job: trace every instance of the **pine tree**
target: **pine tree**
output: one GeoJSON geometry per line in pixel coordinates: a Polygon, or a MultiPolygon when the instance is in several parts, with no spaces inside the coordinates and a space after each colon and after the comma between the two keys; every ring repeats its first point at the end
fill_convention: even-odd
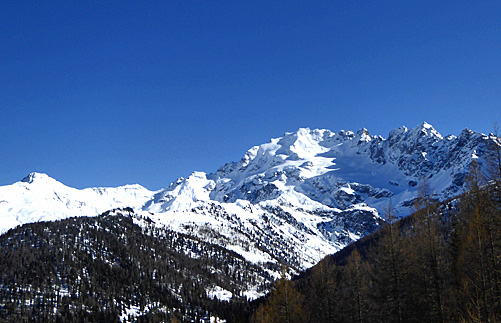
{"type": "Polygon", "coordinates": [[[286,275],[285,266],[282,270],[282,277],[276,281],[275,286],[268,296],[267,303],[260,307],[253,317],[253,323],[296,323],[304,322],[305,318],[303,304],[303,298],[297,290],[293,281],[287,280],[286,275]]]}
{"type": "Polygon", "coordinates": [[[337,302],[336,291],[337,286],[336,279],[336,266],[332,261],[331,257],[326,257],[320,261],[311,272],[308,281],[308,286],[304,292],[306,296],[305,302],[308,309],[309,317],[311,320],[319,323],[326,322],[332,322],[336,316],[336,300],[337,302]]]}
{"type": "Polygon", "coordinates": [[[412,231],[413,241],[411,246],[416,254],[415,261],[416,259],[415,267],[417,270],[414,275],[417,281],[417,284],[421,285],[426,296],[423,300],[425,307],[421,310],[426,312],[428,322],[436,322],[441,323],[445,322],[444,303],[444,278],[446,274],[445,261],[446,248],[444,239],[442,235],[440,212],[431,200],[431,193],[425,178],[418,189],[418,196],[416,204],[417,210],[413,218],[413,227],[412,231]]]}
{"type": "Polygon", "coordinates": [[[404,272],[406,257],[402,245],[402,240],[398,228],[394,222],[394,211],[390,204],[386,210],[386,217],[389,223],[377,233],[378,241],[377,245],[368,252],[368,258],[372,265],[372,280],[374,281],[373,288],[371,295],[370,307],[376,311],[372,315],[378,317],[374,320],[403,323],[404,321],[403,317],[404,303],[404,292],[403,283],[405,280],[404,272]]]}
{"type": "Polygon", "coordinates": [[[486,189],[484,175],[481,171],[479,165],[473,161],[468,178],[468,194],[462,199],[460,216],[463,220],[463,224],[460,228],[460,243],[457,264],[457,270],[460,277],[460,283],[459,290],[461,297],[462,316],[465,322],[475,322],[479,320],[489,322],[494,322],[500,309],[498,270],[499,258],[499,249],[495,247],[500,227],[496,225],[495,219],[499,217],[499,213],[489,208],[491,197],[486,189]]]}
{"type": "Polygon", "coordinates": [[[350,316],[349,314],[348,321],[362,323],[368,321],[369,311],[369,270],[368,263],[364,261],[356,248],[351,253],[347,260],[347,264],[343,269],[343,294],[346,305],[344,307],[345,310],[349,308],[350,316]]]}

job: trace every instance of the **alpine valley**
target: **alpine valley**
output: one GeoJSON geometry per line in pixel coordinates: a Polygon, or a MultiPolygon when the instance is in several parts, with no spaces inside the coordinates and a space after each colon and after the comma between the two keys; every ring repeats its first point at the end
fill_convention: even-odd
{"type": "MultiPolygon", "coordinates": [[[[432,190],[434,200],[445,200],[465,191],[465,180],[472,162],[485,167],[489,144],[499,143],[495,135],[486,135],[465,129],[457,136],[444,137],[429,124],[425,123],[411,129],[403,127],[392,130],[386,138],[369,134],[368,130],[334,132],[303,128],[248,150],[240,161],[227,163],[213,173],[194,172],[186,178],[180,178],[162,190],[153,192],[139,185],[130,185],[114,188],[87,188],[81,190],[69,187],[43,173],[32,173],[20,181],[0,188],[0,254],[11,256],[22,249],[23,240],[30,249],[40,245],[69,246],[76,252],[83,253],[110,270],[125,266],[145,267],[145,259],[124,258],[120,250],[102,242],[112,238],[100,238],[92,232],[115,236],[119,244],[137,243],[136,247],[151,258],[164,257],[166,263],[155,263],[148,277],[157,282],[151,284],[170,293],[169,299],[150,297],[147,304],[114,299],[111,303],[121,321],[133,321],[157,310],[172,318],[217,321],[216,315],[231,320],[227,309],[210,306],[204,300],[215,300],[220,302],[255,299],[267,293],[273,281],[286,271],[294,274],[311,267],[327,255],[335,253],[351,243],[377,230],[387,221],[385,211],[391,204],[398,216],[405,217],[413,211],[419,187],[424,180],[432,190]],[[180,278],[162,282],[162,270],[155,266],[181,264],[175,273],[198,282],[190,287],[190,297],[184,297],[187,286],[180,278]],[[163,257],[160,252],[178,254],[163,257]],[[125,236],[132,231],[134,239],[125,236]],[[188,304],[189,310],[179,304],[188,304]]],[[[2,269],[0,313],[7,313],[9,306],[16,307],[5,300],[30,291],[30,299],[47,297],[32,282],[15,291],[7,278],[8,269],[2,269]]],[[[82,290],[91,290],[96,281],[84,288],[74,288],[70,278],[63,280],[63,270],[55,270],[53,284],[58,285],[53,297],[81,298],[82,290]]],[[[89,276],[89,269],[83,266],[72,278],[80,282],[89,276]]],[[[76,256],[67,258],[62,252],[57,266],[73,261],[76,256]]],[[[92,305],[78,308],[82,312],[91,313],[92,305]]],[[[21,261],[25,269],[30,268],[26,261],[21,261]]],[[[67,300],[65,311],[72,312],[67,300]]],[[[55,305],[52,313],[63,310],[55,305]]]]}

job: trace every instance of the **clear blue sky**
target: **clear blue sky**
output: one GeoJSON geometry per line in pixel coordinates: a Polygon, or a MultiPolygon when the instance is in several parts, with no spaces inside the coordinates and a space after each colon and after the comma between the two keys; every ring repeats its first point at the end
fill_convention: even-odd
{"type": "Polygon", "coordinates": [[[485,133],[491,131],[494,121],[501,121],[501,1],[129,1],[0,1],[0,185],[11,184],[33,171],[45,172],[67,185],[79,188],[94,186],[114,186],[138,183],[150,189],[161,189],[178,177],[187,176],[194,170],[212,172],[226,162],[239,160],[248,148],[302,127],[355,130],[365,127],[373,134],[387,136],[390,130],[403,125],[414,127],[426,120],[444,135],[459,134],[465,127],[485,133]]]}

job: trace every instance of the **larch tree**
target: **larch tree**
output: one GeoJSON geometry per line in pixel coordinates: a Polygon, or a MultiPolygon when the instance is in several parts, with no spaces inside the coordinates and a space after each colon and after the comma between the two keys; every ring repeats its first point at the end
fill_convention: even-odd
{"type": "Polygon", "coordinates": [[[446,273],[445,263],[446,247],[445,241],[442,234],[441,222],[441,215],[440,211],[432,200],[431,193],[425,178],[418,188],[418,197],[416,201],[416,210],[413,223],[413,243],[412,247],[417,253],[417,259],[419,260],[415,265],[417,270],[415,274],[427,296],[424,302],[426,305],[427,314],[429,322],[444,323],[446,320],[444,312],[444,281],[446,273]]]}

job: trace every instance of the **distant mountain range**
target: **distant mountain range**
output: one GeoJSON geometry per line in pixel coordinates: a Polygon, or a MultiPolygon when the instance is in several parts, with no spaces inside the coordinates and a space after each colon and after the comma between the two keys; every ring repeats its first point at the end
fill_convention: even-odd
{"type": "Polygon", "coordinates": [[[390,202],[400,217],[411,213],[420,182],[425,178],[436,199],[444,199],[461,193],[465,186],[465,179],[472,160],[484,166],[489,145],[496,138],[466,129],[457,136],[444,137],[429,124],[424,123],[414,128],[400,127],[390,132],[387,138],[370,135],[366,128],[356,132],[301,129],[248,150],[240,161],[228,163],[213,173],[194,172],[186,178],[180,178],[164,189],[153,192],[139,185],[130,185],[114,188],[89,188],[80,190],[68,187],[45,174],[31,173],[20,182],[0,187],[0,233],[26,223],[57,220],[75,216],[93,216],[115,208],[131,207],[137,215],[148,218],[156,224],[180,233],[188,234],[238,253],[252,263],[283,263],[298,271],[312,266],[324,256],[335,252],[352,242],[378,229],[385,219],[384,210],[390,202]]]}

